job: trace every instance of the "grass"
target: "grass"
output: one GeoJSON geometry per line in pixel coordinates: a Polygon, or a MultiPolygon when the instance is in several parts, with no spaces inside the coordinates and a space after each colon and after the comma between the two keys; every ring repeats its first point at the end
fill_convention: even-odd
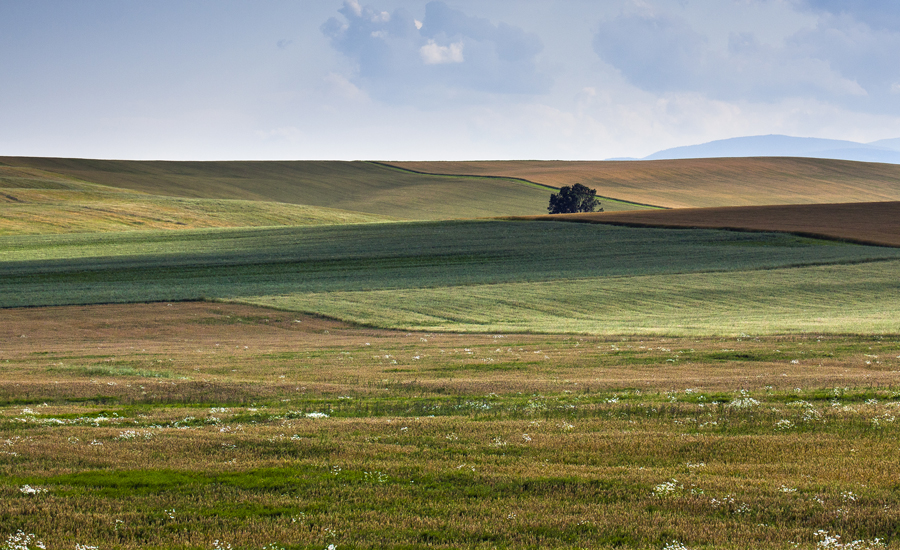
{"type": "Polygon", "coordinates": [[[46,174],[152,195],[193,199],[257,201],[330,208],[393,218],[414,219],[445,219],[537,214],[546,212],[550,191],[510,179],[436,176],[416,174],[368,162],[287,161],[253,162],[197,162],[129,161],[11,157],[0,157],[0,168],[36,171],[46,174]]]}
{"type": "Polygon", "coordinates": [[[825,548],[826,536],[860,548],[900,548],[893,461],[898,451],[900,394],[895,384],[900,355],[897,339],[834,335],[745,338],[614,338],[562,335],[409,334],[352,327],[331,321],[238,305],[186,304],[7,310],[8,318],[26,337],[6,340],[0,358],[0,541],[21,531],[50,548],[88,545],[106,548],[328,548],[533,548],[537,547],[664,548],[674,540],[688,548],[825,548]],[[46,370],[61,362],[73,365],[95,363],[97,331],[103,332],[102,350],[122,363],[163,360],[174,375],[171,379],[140,379],[128,373],[88,380],[78,370],[46,370]],[[516,371],[486,368],[493,361],[518,365],[516,371]],[[3,397],[28,395],[33,403],[2,402],[3,397]]]}
{"type": "Polygon", "coordinates": [[[0,215],[0,235],[45,234],[223,227],[290,226],[365,223],[391,221],[391,217],[319,207],[247,200],[189,199],[152,195],[83,182],[42,171],[16,169],[0,166],[0,199],[4,203],[0,215]]]}
{"type": "Polygon", "coordinates": [[[319,314],[379,327],[408,330],[614,334],[710,335],[813,333],[900,334],[900,321],[895,314],[900,308],[896,277],[900,262],[889,262],[768,270],[572,279],[543,282],[506,283],[414,289],[300,293],[239,298],[241,302],[319,314]]]}
{"type": "Polygon", "coordinates": [[[780,332],[787,330],[896,331],[893,273],[900,249],[842,244],[773,233],[744,233],[709,230],[670,230],[559,223],[466,221],[322,227],[146,232],[94,235],[27,236],[0,238],[1,307],[199,299],[237,300],[326,315],[383,327],[446,330],[631,333],[780,332]],[[788,270],[783,268],[819,264],[833,266],[788,270]]]}
{"type": "Polygon", "coordinates": [[[622,200],[671,208],[894,201],[900,200],[900,166],[881,163],[869,163],[823,159],[787,158],[733,158],[642,161],[581,161],[397,162],[396,166],[428,173],[490,175],[522,178],[530,181],[555,187],[580,183],[596,188],[598,194],[622,200]]]}

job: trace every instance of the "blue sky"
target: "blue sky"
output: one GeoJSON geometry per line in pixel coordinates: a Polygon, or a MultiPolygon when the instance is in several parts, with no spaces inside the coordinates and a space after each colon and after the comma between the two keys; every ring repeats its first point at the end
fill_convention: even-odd
{"type": "Polygon", "coordinates": [[[219,159],[600,159],[625,156],[640,157],[665,148],[739,136],[773,133],[861,141],[900,137],[900,3],[893,0],[438,0],[434,1],[332,0],[0,0],[0,155],[196,160],[219,159]]]}

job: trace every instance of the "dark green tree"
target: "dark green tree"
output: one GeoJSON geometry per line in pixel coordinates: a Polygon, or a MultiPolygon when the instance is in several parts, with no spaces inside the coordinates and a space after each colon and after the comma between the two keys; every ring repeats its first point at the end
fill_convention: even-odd
{"type": "Polygon", "coordinates": [[[564,186],[560,188],[559,192],[551,195],[548,208],[549,214],[588,212],[594,212],[601,203],[596,197],[596,189],[591,189],[581,184],[577,183],[572,186],[564,186]]]}

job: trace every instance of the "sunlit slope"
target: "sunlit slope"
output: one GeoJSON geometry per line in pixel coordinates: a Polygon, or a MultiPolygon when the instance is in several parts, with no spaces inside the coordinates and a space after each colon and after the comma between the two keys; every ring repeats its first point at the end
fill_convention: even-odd
{"type": "Polygon", "coordinates": [[[417,174],[367,162],[283,161],[179,162],[0,157],[0,162],[9,166],[35,168],[103,185],[171,197],[267,201],[325,207],[409,219],[442,219],[537,214],[546,212],[550,190],[513,180],[485,178],[434,176],[417,174]]]}
{"type": "Polygon", "coordinates": [[[820,159],[767,157],[763,158],[726,158],[644,161],[492,161],[466,162],[399,162],[394,165],[422,172],[504,176],[520,178],[557,187],[580,182],[596,189],[599,195],[625,200],[673,208],[698,207],[893,201],[900,200],[900,165],[820,159]]]}
{"type": "Polygon", "coordinates": [[[224,227],[292,226],[364,223],[390,221],[390,217],[327,208],[259,201],[178,198],[154,195],[79,181],[62,175],[35,169],[0,166],[0,235],[16,235],[197,228],[224,227]]]}

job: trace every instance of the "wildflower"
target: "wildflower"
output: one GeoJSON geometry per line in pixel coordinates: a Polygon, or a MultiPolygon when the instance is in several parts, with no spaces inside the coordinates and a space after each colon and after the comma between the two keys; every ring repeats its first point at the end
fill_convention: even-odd
{"type": "Polygon", "coordinates": [[[46,489],[38,487],[33,487],[27,484],[20,487],[20,492],[27,495],[34,495],[42,493],[47,491],[46,489]]]}
{"type": "Polygon", "coordinates": [[[678,481],[676,479],[672,479],[672,480],[668,482],[664,482],[654,487],[653,492],[656,497],[660,497],[668,496],[674,493],[678,490],[684,488],[678,485],[678,481]]]}
{"type": "Polygon", "coordinates": [[[786,419],[782,419],[777,421],[775,427],[776,430],[786,430],[794,427],[794,423],[791,421],[786,419]]]}
{"type": "Polygon", "coordinates": [[[318,412],[312,412],[310,413],[306,413],[305,417],[317,419],[320,418],[328,418],[328,416],[326,413],[318,412]]]}
{"type": "Polygon", "coordinates": [[[676,540],[673,540],[665,546],[662,550],[688,550],[688,548],[683,544],[676,540]]]}
{"type": "Polygon", "coordinates": [[[45,546],[43,542],[39,540],[35,540],[35,534],[27,534],[20,529],[14,534],[9,535],[5,544],[2,548],[5,550],[29,550],[31,544],[33,544],[36,548],[45,549],[45,546]]]}
{"type": "Polygon", "coordinates": [[[749,408],[754,407],[759,405],[759,401],[749,396],[747,390],[741,390],[741,396],[733,400],[729,403],[728,407],[733,408],[749,408]]]}

